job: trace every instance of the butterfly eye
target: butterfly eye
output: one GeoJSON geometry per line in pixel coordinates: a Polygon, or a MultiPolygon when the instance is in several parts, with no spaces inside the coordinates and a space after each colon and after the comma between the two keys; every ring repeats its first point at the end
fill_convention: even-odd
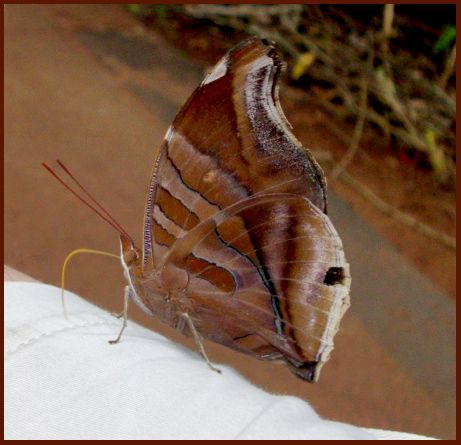
{"type": "Polygon", "coordinates": [[[128,250],[123,252],[124,261],[127,266],[129,267],[137,262],[139,256],[137,251],[133,249],[134,250],[128,250]]]}
{"type": "Polygon", "coordinates": [[[332,286],[338,284],[343,284],[344,280],[344,271],[342,267],[331,267],[327,272],[324,278],[324,279],[323,283],[327,285],[332,286]]]}

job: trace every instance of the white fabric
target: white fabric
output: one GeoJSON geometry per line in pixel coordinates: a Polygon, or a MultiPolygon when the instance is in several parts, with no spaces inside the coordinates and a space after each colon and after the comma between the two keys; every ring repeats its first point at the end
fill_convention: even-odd
{"type": "Polygon", "coordinates": [[[220,365],[222,375],[210,371],[199,356],[168,340],[131,322],[120,344],[112,346],[107,343],[118,331],[121,321],[70,293],[65,294],[70,320],[63,319],[60,301],[60,289],[44,284],[17,282],[5,282],[5,344],[4,348],[5,370],[5,439],[277,439],[414,439],[423,437],[376,430],[367,430],[345,424],[321,419],[307,403],[294,397],[271,395],[253,386],[231,368],[220,365]]]}

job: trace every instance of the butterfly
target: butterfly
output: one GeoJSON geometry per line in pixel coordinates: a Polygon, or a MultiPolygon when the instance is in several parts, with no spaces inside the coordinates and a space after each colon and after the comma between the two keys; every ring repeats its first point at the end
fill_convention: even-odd
{"type": "Polygon", "coordinates": [[[121,259],[128,282],[125,292],[125,326],[128,300],[133,300],[148,314],[194,338],[202,354],[211,366],[202,344],[202,337],[259,359],[284,361],[295,375],[310,382],[318,380],[320,369],[329,357],[340,321],[349,304],[350,276],[341,241],[327,214],[326,183],[324,173],[311,154],[294,136],[280,106],[278,96],[278,80],[285,66],[271,42],[252,37],[232,48],[217,64],[193,93],[173,121],[158,152],[148,190],[144,221],[143,244],[140,250],[128,234],[120,229],[121,259]]]}

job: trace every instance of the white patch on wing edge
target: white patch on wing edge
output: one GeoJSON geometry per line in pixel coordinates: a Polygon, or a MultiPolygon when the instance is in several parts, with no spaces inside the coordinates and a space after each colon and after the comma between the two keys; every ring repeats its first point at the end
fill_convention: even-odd
{"type": "Polygon", "coordinates": [[[210,83],[224,76],[227,72],[227,64],[228,58],[224,57],[217,63],[213,69],[205,78],[202,82],[202,86],[210,83]]]}
{"type": "Polygon", "coordinates": [[[165,141],[170,142],[171,136],[172,138],[172,134],[174,130],[173,124],[172,126],[171,124],[167,131],[164,138],[165,141]]]}

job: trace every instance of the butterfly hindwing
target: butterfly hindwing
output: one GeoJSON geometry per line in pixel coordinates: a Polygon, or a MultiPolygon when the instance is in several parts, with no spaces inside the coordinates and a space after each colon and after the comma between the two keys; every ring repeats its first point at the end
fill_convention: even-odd
{"type": "Polygon", "coordinates": [[[273,358],[282,356],[295,366],[322,363],[327,360],[340,319],[348,305],[349,270],[343,254],[341,242],[329,219],[307,199],[293,194],[276,193],[257,195],[234,204],[200,223],[176,243],[168,255],[164,270],[171,268],[185,270],[188,278],[178,297],[185,299],[189,314],[202,334],[214,341],[261,358],[273,358]]]}

